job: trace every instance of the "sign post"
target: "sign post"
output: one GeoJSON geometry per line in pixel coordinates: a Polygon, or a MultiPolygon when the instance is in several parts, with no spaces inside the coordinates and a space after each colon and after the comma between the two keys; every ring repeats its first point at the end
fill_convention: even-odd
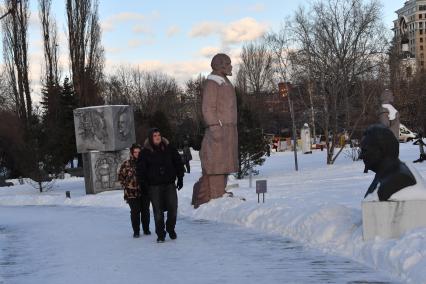
{"type": "Polygon", "coordinates": [[[265,194],[267,191],[267,180],[257,180],[256,183],[256,192],[258,195],[258,203],[260,203],[260,194],[264,195],[263,196],[263,204],[265,201],[265,194]]]}

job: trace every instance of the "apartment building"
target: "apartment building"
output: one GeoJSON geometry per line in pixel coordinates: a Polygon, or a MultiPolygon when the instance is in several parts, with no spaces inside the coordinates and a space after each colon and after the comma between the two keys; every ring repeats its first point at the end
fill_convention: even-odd
{"type": "Polygon", "coordinates": [[[426,0],[408,0],[410,1],[405,1],[404,6],[396,11],[398,17],[394,22],[394,31],[399,47],[400,51],[404,58],[403,63],[408,73],[417,69],[421,69],[425,68],[426,40],[426,0]]]}

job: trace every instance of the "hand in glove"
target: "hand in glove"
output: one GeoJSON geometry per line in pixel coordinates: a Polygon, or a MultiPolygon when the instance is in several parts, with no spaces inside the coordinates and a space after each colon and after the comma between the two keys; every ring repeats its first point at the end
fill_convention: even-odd
{"type": "Polygon", "coordinates": [[[176,187],[178,190],[182,189],[183,185],[183,177],[178,177],[176,187]]]}

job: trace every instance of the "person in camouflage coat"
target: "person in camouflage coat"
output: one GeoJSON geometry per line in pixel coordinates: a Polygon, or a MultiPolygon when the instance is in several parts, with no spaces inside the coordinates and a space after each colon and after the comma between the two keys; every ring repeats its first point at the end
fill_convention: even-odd
{"type": "Polygon", "coordinates": [[[141,150],[141,146],[134,143],[130,149],[130,159],[125,161],[121,166],[119,172],[119,180],[124,190],[124,199],[129,205],[130,209],[131,221],[135,239],[140,236],[140,223],[142,223],[143,232],[146,235],[152,234],[149,229],[150,215],[149,207],[150,205],[150,200],[148,194],[142,191],[137,181],[136,174],[136,163],[139,157],[139,154],[141,150]]]}

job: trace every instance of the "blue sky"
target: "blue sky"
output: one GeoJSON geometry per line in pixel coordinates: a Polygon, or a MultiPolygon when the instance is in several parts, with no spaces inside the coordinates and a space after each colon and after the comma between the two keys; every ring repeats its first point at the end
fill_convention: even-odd
{"type": "MultiPolygon", "coordinates": [[[[276,0],[262,1],[226,1],[222,0],[208,1],[182,1],[100,0],[99,12],[103,30],[103,42],[106,52],[106,71],[109,72],[121,64],[138,65],[142,69],[162,71],[177,78],[180,83],[201,72],[205,73],[209,71],[209,62],[212,55],[219,51],[228,53],[237,60],[243,41],[254,39],[271,30],[277,30],[286,17],[290,17],[299,6],[307,6],[311,0],[299,1],[280,1],[276,0]]],[[[37,7],[38,1],[30,0],[32,13],[31,17],[30,38],[30,57],[31,75],[34,91],[37,92],[41,70],[42,54],[37,7]]],[[[61,64],[65,75],[68,71],[68,63],[65,27],[65,0],[53,0],[53,13],[57,18],[60,37],[61,64]]],[[[392,28],[392,21],[395,17],[394,11],[403,5],[404,0],[382,0],[383,6],[383,20],[388,27],[392,28]]]]}

